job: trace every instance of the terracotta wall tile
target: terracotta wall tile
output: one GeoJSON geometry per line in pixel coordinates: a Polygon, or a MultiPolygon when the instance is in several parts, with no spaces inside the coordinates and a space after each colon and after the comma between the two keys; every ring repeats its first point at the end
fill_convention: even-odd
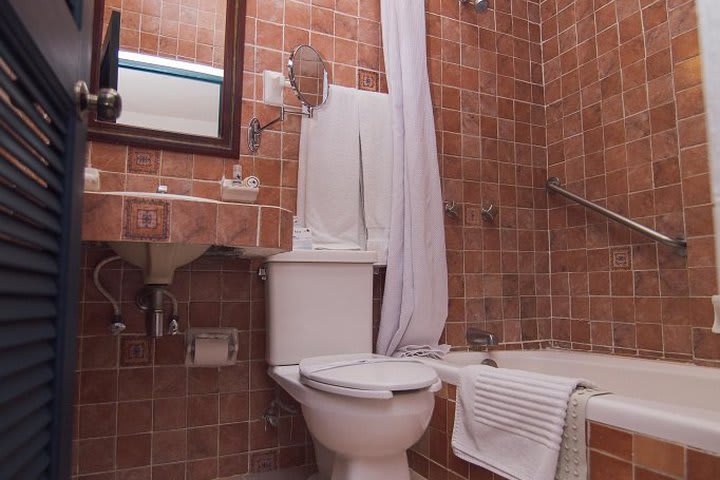
{"type": "Polygon", "coordinates": [[[121,31],[120,38],[121,48],[140,53],[163,56],[167,58],[205,64],[219,68],[223,66],[224,27],[226,2],[218,0],[207,0],[180,5],[177,1],[145,0],[141,2],[128,2],[106,3],[104,24],[107,25],[111,10],[118,10],[121,14],[121,31]]]}
{"type": "MultiPolygon", "coordinates": [[[[609,208],[673,236],[687,234],[690,247],[689,258],[692,264],[704,263],[709,270],[688,270],[688,263],[664,246],[657,246],[600,217],[592,215],[613,247],[631,248],[633,253],[628,276],[613,272],[608,290],[603,276],[590,276],[590,317],[611,322],[601,328],[612,335],[579,336],[568,346],[585,350],[607,346],[639,355],[680,353],[718,360],[713,343],[705,330],[710,323],[709,297],[714,288],[714,265],[707,257],[713,249],[703,237],[711,235],[709,209],[705,124],[694,2],[640,2],[591,2],[568,0],[559,5],[553,0],[542,1],[547,13],[541,22],[546,89],[562,74],[564,88],[547,98],[548,127],[553,133],[548,139],[549,166],[568,184],[579,184],[577,192],[609,208]],[[689,318],[690,296],[703,320],[693,343],[691,331],[682,326],[695,322],[689,318]],[[575,70],[582,78],[579,98],[570,84],[575,70]],[[577,43],[570,42],[574,21],[579,38],[577,43]],[[616,35],[620,43],[619,57],[613,55],[616,35]],[[621,323],[636,321],[648,324],[640,328],[621,323]],[[576,145],[575,137],[582,132],[583,143],[576,145]],[[592,26],[582,18],[595,19],[592,26]],[[610,297],[623,295],[628,301],[610,297]],[[582,10],[581,19],[572,16],[582,10]],[[665,307],[660,313],[658,301],[665,307]]],[[[576,206],[562,202],[558,210],[551,210],[551,259],[553,292],[559,292],[572,255],[598,245],[595,231],[579,244],[570,243],[576,206]]],[[[563,302],[553,301],[552,318],[582,320],[583,309],[565,310],[563,302]]],[[[596,271],[603,266],[602,259],[587,250],[587,270],[596,271]]],[[[581,215],[578,220],[582,225],[586,220],[581,215]]],[[[573,265],[583,265],[579,258],[573,265]]]]}

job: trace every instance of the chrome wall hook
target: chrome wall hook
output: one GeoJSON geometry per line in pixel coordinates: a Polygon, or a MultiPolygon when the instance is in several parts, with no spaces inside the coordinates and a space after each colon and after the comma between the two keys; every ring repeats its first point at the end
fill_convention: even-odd
{"type": "Polygon", "coordinates": [[[487,11],[489,8],[489,0],[460,0],[462,4],[468,4],[472,5],[477,13],[481,13],[487,11]]]}
{"type": "Polygon", "coordinates": [[[447,201],[445,202],[444,203],[444,208],[445,214],[452,218],[457,219],[459,218],[458,206],[455,201],[447,201]]]}
{"type": "Polygon", "coordinates": [[[488,206],[481,209],[481,213],[483,220],[490,223],[494,222],[495,219],[499,211],[498,207],[491,202],[488,206]]]}

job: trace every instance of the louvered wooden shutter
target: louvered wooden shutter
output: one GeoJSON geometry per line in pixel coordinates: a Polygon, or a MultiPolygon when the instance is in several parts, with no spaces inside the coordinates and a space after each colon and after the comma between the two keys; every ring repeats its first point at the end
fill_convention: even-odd
{"type": "MultiPolygon", "coordinates": [[[[69,474],[75,351],[77,282],[79,263],[79,172],[82,167],[81,149],[84,138],[68,89],[55,74],[57,68],[48,64],[11,6],[0,0],[0,161],[0,480],[65,479],[69,474]]],[[[69,64],[71,75],[78,75],[77,65],[69,64]]],[[[45,2],[37,2],[36,7],[42,9],[45,2]]],[[[58,3],[67,10],[65,1],[58,3]]]]}

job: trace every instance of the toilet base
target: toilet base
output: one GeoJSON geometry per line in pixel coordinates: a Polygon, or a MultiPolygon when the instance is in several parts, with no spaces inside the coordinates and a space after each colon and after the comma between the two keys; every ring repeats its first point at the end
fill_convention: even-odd
{"type": "Polygon", "coordinates": [[[273,366],[269,373],[293,398],[301,404],[304,418],[315,447],[319,476],[310,478],[316,480],[411,480],[406,451],[421,438],[429,423],[435,400],[433,392],[428,389],[396,394],[390,399],[367,399],[341,396],[307,387],[300,381],[299,366],[273,366]]]}
{"type": "Polygon", "coordinates": [[[410,472],[406,454],[403,450],[402,454],[383,457],[346,458],[339,455],[335,457],[331,480],[410,480],[410,472]]]}

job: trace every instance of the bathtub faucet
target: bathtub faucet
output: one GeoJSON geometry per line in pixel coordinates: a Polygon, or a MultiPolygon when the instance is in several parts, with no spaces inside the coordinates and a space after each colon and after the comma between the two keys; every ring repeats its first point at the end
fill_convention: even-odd
{"type": "Polygon", "coordinates": [[[466,333],[466,340],[471,348],[478,347],[484,347],[493,346],[498,344],[497,337],[492,333],[488,331],[483,330],[477,327],[471,327],[473,326],[467,328],[466,333]]]}

